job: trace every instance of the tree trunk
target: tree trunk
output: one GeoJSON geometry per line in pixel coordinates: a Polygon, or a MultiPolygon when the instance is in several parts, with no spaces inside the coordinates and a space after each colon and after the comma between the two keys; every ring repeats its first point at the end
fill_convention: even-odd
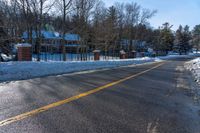
{"type": "MultiPolygon", "coordinates": [[[[66,61],[66,49],[65,49],[65,41],[63,36],[63,40],[62,40],[62,53],[63,53],[63,61],[66,61]]],[[[64,36],[64,35],[63,35],[64,36]]]]}

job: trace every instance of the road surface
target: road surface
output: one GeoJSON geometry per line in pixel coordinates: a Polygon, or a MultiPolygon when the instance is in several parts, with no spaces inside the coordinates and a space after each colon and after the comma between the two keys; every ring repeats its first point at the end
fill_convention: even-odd
{"type": "Polygon", "coordinates": [[[182,64],[189,59],[178,59],[169,61],[132,67],[126,67],[79,74],[72,74],[57,76],[52,76],[28,80],[18,81],[8,83],[0,84],[0,133],[22,133],[26,132],[31,133],[200,133],[200,106],[198,102],[198,96],[194,94],[192,88],[195,84],[190,76],[189,72],[185,71],[182,64]]]}

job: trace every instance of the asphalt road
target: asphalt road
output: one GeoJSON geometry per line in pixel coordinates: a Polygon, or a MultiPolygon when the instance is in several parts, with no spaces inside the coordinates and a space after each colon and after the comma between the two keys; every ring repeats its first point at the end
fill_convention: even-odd
{"type": "Polygon", "coordinates": [[[133,67],[124,67],[110,70],[106,70],[88,73],[46,77],[28,80],[18,81],[2,84],[0,84],[0,132],[3,133],[86,133],[200,133],[200,104],[198,104],[196,96],[192,92],[193,81],[189,73],[184,70],[183,64],[187,59],[176,59],[162,63],[158,63],[133,67]]]}

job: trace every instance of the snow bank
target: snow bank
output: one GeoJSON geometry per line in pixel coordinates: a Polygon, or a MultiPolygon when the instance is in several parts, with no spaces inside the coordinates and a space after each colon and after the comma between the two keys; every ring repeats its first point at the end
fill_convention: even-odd
{"type": "MultiPolygon", "coordinates": [[[[167,56],[152,58],[146,57],[142,58],[130,59],[121,60],[119,59],[103,61],[88,61],[82,62],[78,61],[62,62],[61,61],[57,62],[52,62],[54,61],[48,62],[12,62],[0,63],[0,82],[10,81],[14,80],[18,80],[34,78],[39,77],[52,75],[56,75],[68,73],[84,71],[89,70],[101,69],[108,68],[113,68],[123,66],[133,65],[140,64],[155,62],[160,62],[158,61],[173,59],[178,58],[189,57],[186,55],[181,55],[183,56],[177,55],[169,55],[171,56],[167,56]]],[[[199,69],[198,70],[195,69],[197,66],[194,65],[195,67],[194,70],[199,73],[199,69]]],[[[199,75],[198,74],[197,79],[199,79],[199,75]]],[[[198,64],[198,69],[199,67],[199,65],[198,64]]]]}
{"type": "Polygon", "coordinates": [[[155,58],[150,58],[146,57],[145,58],[129,59],[123,60],[119,60],[99,61],[92,61],[80,62],[76,61],[68,62],[12,62],[0,63],[0,82],[15,80],[29,79],[44,76],[53,75],[57,75],[67,73],[82,71],[87,70],[91,70],[107,68],[112,68],[122,66],[132,65],[137,64],[141,64],[145,63],[159,61],[155,58]]]}
{"type": "Polygon", "coordinates": [[[200,84],[200,58],[196,58],[198,59],[195,59],[186,63],[185,64],[185,68],[189,70],[193,73],[194,76],[196,81],[200,84]]]}

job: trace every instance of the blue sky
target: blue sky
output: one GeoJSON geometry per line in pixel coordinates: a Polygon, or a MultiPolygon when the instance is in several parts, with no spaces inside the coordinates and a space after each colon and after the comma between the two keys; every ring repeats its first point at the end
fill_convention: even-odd
{"type": "Polygon", "coordinates": [[[158,10],[158,12],[150,21],[150,22],[153,27],[157,27],[161,25],[165,22],[169,22],[174,25],[173,27],[174,31],[180,24],[185,25],[189,25],[191,28],[192,29],[195,25],[200,24],[200,0],[103,0],[106,4],[108,7],[116,2],[132,2],[130,1],[136,2],[142,6],[142,7],[150,9],[154,9],[158,10]]]}

